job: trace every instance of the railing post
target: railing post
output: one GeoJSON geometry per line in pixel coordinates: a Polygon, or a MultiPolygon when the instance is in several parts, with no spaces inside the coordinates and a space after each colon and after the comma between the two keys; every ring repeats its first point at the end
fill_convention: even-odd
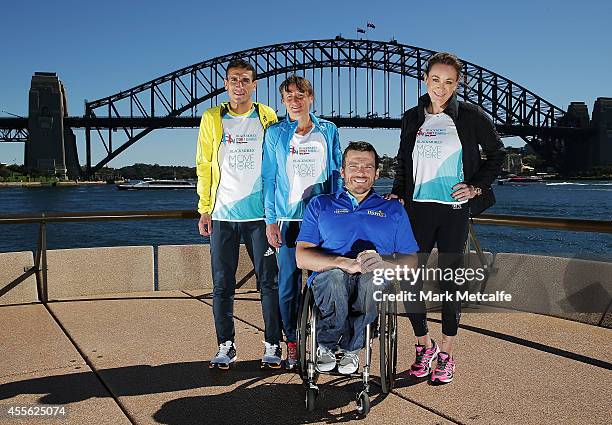
{"type": "MultiPolygon", "coordinates": [[[[473,221],[471,218],[469,224],[469,230],[468,234],[470,237],[475,247],[475,251],[479,259],[480,264],[484,269],[485,277],[479,286],[478,293],[481,293],[485,290],[488,279],[491,272],[489,263],[483,251],[474,231],[473,221]]],[[[477,303],[480,304],[480,302],[477,303]]]]}
{"type": "MultiPolygon", "coordinates": [[[[34,268],[35,270],[38,298],[41,303],[45,304],[48,300],[47,277],[46,233],[46,224],[44,220],[41,220],[39,232],[38,244],[34,268]]],[[[44,212],[42,216],[44,219],[44,212]]]]}
{"type": "MultiPolygon", "coordinates": [[[[464,247],[463,262],[463,267],[466,271],[470,265],[470,259],[471,245],[470,241],[472,236],[473,229],[470,222],[468,220],[468,232],[464,247]]],[[[470,300],[463,302],[462,307],[469,307],[470,300]]],[[[468,287],[468,292],[471,293],[470,286],[466,280],[466,284],[468,287]]]]}
{"type": "Polygon", "coordinates": [[[47,281],[48,283],[47,274],[48,270],[47,269],[47,253],[46,230],[46,224],[44,220],[41,224],[42,238],[41,237],[42,261],[42,297],[41,302],[46,304],[48,301],[48,290],[47,281]]]}

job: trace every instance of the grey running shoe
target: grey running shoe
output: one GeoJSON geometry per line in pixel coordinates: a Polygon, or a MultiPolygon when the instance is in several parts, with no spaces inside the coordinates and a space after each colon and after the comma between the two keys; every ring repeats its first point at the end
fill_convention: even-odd
{"type": "Polygon", "coordinates": [[[261,363],[261,368],[271,368],[276,369],[281,367],[282,356],[282,352],[281,347],[277,344],[271,344],[264,341],[265,348],[261,363]]]}
{"type": "Polygon", "coordinates": [[[214,358],[210,361],[209,366],[210,369],[217,367],[220,369],[225,370],[229,369],[230,364],[236,361],[237,357],[236,349],[235,344],[231,341],[227,341],[219,345],[219,349],[217,353],[214,358]]]}
{"type": "Polygon", "coordinates": [[[320,372],[329,372],[333,370],[336,366],[336,358],[332,350],[322,346],[318,346],[316,354],[316,369],[320,372]]]}
{"type": "Polygon", "coordinates": [[[359,362],[358,351],[350,352],[352,351],[346,351],[338,363],[338,371],[339,373],[347,375],[355,373],[359,367],[359,362]]]}

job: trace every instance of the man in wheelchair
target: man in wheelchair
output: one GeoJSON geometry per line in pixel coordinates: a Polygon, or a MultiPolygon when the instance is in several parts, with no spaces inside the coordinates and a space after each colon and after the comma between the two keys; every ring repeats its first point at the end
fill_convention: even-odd
{"type": "Polygon", "coordinates": [[[378,177],[379,156],[372,145],[366,142],[351,142],[343,154],[341,173],[345,186],[334,194],[320,195],[312,199],[306,209],[297,242],[296,260],[299,268],[315,272],[308,279],[319,314],[316,329],[318,345],[316,356],[316,366],[319,372],[328,372],[337,367],[340,374],[353,374],[359,369],[359,352],[365,345],[365,328],[376,319],[378,313],[374,293],[385,288],[375,284],[374,270],[406,265],[413,269],[416,265],[418,248],[404,207],[396,200],[386,200],[373,189],[374,182],[378,177]],[[337,363],[336,354],[340,357],[337,363]]]}

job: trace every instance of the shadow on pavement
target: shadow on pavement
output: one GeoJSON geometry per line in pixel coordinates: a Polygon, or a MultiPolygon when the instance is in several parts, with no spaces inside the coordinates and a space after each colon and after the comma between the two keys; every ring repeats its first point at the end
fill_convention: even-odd
{"type": "Polygon", "coordinates": [[[429,385],[429,376],[421,378],[418,378],[408,375],[408,370],[398,373],[395,379],[394,385],[394,389],[405,388],[410,387],[421,384],[424,385],[429,385]]]}
{"type": "MultiPolygon", "coordinates": [[[[284,370],[259,370],[259,360],[238,362],[230,371],[209,370],[207,362],[193,362],[173,363],[156,366],[141,365],[104,369],[93,372],[70,373],[11,382],[0,386],[0,400],[6,400],[22,394],[41,394],[36,403],[49,404],[67,404],[95,398],[135,396],[214,387],[229,387],[228,392],[179,398],[164,403],[153,417],[156,421],[165,424],[238,423],[242,425],[249,423],[275,424],[325,422],[329,423],[344,422],[357,419],[355,398],[357,393],[362,390],[362,383],[358,380],[347,378],[338,378],[319,385],[320,393],[316,403],[316,410],[311,413],[306,412],[304,387],[298,375],[291,376],[289,382],[284,370]],[[110,390],[112,395],[99,382],[98,375],[110,390]],[[276,375],[280,378],[278,384],[271,378],[276,375]]],[[[373,407],[384,399],[377,386],[373,384],[370,388],[371,406],[373,407]]]]}
{"type": "MultiPolygon", "coordinates": [[[[203,396],[181,398],[164,403],[152,418],[157,422],[169,425],[184,425],[208,423],[224,424],[228,423],[278,425],[318,423],[336,423],[352,421],[360,418],[356,412],[355,396],[362,388],[361,382],[342,378],[320,385],[320,395],[317,400],[315,411],[308,413],[305,404],[305,389],[297,375],[295,381],[288,383],[262,383],[257,379],[253,379],[226,393],[203,396]]],[[[372,409],[385,398],[376,386],[372,386],[370,392],[372,409]]]]}
{"type": "MultiPolygon", "coordinates": [[[[225,386],[248,380],[259,380],[277,374],[283,373],[283,370],[260,371],[258,360],[238,362],[230,371],[209,370],[207,361],[190,362],[163,364],[158,366],[140,365],[97,370],[98,374],[116,397],[160,393],[216,386],[225,386]]],[[[0,385],[0,400],[8,399],[20,394],[44,394],[37,402],[48,404],[62,404],[80,401],[95,397],[110,397],[102,385],[96,385],[98,378],[94,372],[82,372],[28,379],[0,385]]]]}

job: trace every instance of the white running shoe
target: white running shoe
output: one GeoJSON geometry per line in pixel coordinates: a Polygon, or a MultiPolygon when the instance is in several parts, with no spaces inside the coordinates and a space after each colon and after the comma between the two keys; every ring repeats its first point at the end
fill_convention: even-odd
{"type": "Polygon", "coordinates": [[[338,363],[338,372],[342,374],[349,375],[355,373],[359,368],[359,362],[358,351],[350,352],[352,351],[346,351],[340,359],[338,363]]]}

